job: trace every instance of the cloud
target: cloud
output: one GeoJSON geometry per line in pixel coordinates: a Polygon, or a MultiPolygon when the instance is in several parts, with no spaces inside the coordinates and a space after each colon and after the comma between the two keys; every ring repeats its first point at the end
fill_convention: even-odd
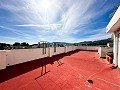
{"type": "Polygon", "coordinates": [[[99,34],[88,36],[90,37],[80,39],[79,41],[91,41],[100,40],[108,38],[111,38],[111,34],[109,34],[103,33],[105,34],[101,33],[103,34],[99,34]]]}
{"type": "MultiPolygon", "coordinates": [[[[98,28],[100,29],[92,30],[92,28],[89,32],[84,30],[85,31],[81,31],[82,34],[81,34],[78,36],[82,38],[77,39],[77,42],[88,41],[102,40],[103,39],[111,38],[112,33],[111,35],[111,33],[106,33],[105,29],[106,30],[105,28],[98,28]]],[[[76,39],[75,38],[75,40],[76,40],[76,39]]]]}
{"type": "Polygon", "coordinates": [[[23,42],[23,40],[19,38],[14,37],[16,38],[4,36],[0,36],[0,41],[3,43],[7,43],[5,42],[12,44],[16,42],[23,42]]]}
{"type": "Polygon", "coordinates": [[[55,29],[57,29],[63,26],[61,25],[63,24],[59,24],[55,23],[56,24],[46,24],[42,25],[36,24],[28,24],[16,25],[14,26],[25,27],[39,27],[45,29],[52,29],[50,30],[55,29]]]}
{"type": "Polygon", "coordinates": [[[97,19],[101,17],[107,12],[111,10],[113,6],[117,5],[117,2],[113,3],[112,4],[112,0],[99,0],[101,1],[93,0],[49,0],[23,0],[18,1],[14,0],[8,0],[10,1],[1,0],[0,3],[0,9],[2,9],[7,11],[10,13],[10,17],[9,18],[5,15],[4,19],[5,18],[7,18],[7,20],[11,22],[12,28],[10,28],[9,23],[7,23],[8,25],[7,26],[2,24],[0,27],[10,31],[15,34],[19,35],[20,36],[24,36],[26,40],[27,41],[31,40],[35,41],[36,39],[36,42],[41,40],[50,41],[61,41],[72,42],[76,42],[80,40],[96,40],[96,38],[101,39],[107,38],[111,36],[108,34],[102,33],[101,30],[103,31],[104,30],[105,32],[105,26],[103,27],[91,28],[91,26],[96,27],[96,25],[100,24],[103,25],[104,23],[106,24],[107,22],[102,22],[94,21],[97,19]]]}
{"type": "MultiPolygon", "coordinates": [[[[30,35],[26,33],[24,33],[24,32],[17,29],[15,29],[8,27],[4,26],[0,26],[0,28],[4,28],[2,29],[7,30],[18,35],[27,37],[28,36],[30,35]]],[[[31,34],[30,38],[32,36],[31,34]]]]}

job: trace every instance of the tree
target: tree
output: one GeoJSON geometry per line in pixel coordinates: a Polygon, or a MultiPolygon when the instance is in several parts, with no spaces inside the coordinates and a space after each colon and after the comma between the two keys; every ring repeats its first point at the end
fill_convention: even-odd
{"type": "Polygon", "coordinates": [[[10,49],[11,48],[10,45],[11,44],[1,43],[0,44],[0,50],[10,49]]]}
{"type": "Polygon", "coordinates": [[[25,42],[23,42],[22,44],[21,42],[21,46],[29,46],[29,44],[25,42]]]}
{"type": "Polygon", "coordinates": [[[20,46],[20,43],[18,42],[16,42],[12,45],[15,46],[20,46]]]}
{"type": "Polygon", "coordinates": [[[4,50],[4,44],[2,43],[0,43],[0,50],[4,50]]]}

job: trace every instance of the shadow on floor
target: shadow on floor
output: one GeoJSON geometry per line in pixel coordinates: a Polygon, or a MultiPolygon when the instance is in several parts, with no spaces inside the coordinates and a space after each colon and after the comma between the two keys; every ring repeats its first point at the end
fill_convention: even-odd
{"type": "Polygon", "coordinates": [[[45,65],[41,67],[42,69],[41,70],[41,74],[35,78],[35,80],[48,73],[49,72],[51,71],[47,71],[46,66],[48,65],[45,65]]]}
{"type": "MultiPolygon", "coordinates": [[[[58,66],[62,65],[64,63],[60,63],[62,62],[59,60],[65,56],[69,56],[79,51],[77,49],[76,51],[72,51],[70,52],[57,55],[56,55],[52,57],[48,57],[44,58],[31,61],[15,65],[7,67],[6,69],[2,70],[0,70],[0,83],[1,83],[5,81],[20,75],[28,72],[35,69],[42,67],[43,69],[44,65],[46,70],[46,65],[50,64],[54,64],[55,60],[56,61],[58,62],[58,66]]],[[[42,74],[42,71],[41,72],[42,74]]],[[[44,73],[43,74],[44,76],[44,73]]]]}

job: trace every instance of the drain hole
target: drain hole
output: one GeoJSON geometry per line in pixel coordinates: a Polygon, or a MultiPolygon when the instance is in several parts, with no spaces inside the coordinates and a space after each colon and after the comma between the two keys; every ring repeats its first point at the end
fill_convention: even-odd
{"type": "Polygon", "coordinates": [[[93,84],[93,80],[86,80],[91,84],[93,84]]]}

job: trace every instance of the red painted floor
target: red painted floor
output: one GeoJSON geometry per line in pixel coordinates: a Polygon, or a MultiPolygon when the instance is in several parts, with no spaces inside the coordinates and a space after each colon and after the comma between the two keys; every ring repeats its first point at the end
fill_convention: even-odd
{"type": "Polygon", "coordinates": [[[7,69],[3,70],[0,71],[0,90],[120,90],[120,69],[118,68],[116,69],[112,69],[111,66],[113,66],[109,64],[103,59],[99,58],[99,55],[96,53],[98,52],[84,51],[77,51],[69,53],[53,56],[52,58],[48,58],[40,59],[25,63],[13,66],[8,67],[7,69]],[[88,83],[87,79],[88,80],[93,80],[93,82],[92,84],[88,83]],[[45,66],[46,68],[46,74],[45,71],[45,66]],[[43,67],[43,72],[42,70],[43,67]],[[42,76],[41,74],[42,72],[42,76]]]}

